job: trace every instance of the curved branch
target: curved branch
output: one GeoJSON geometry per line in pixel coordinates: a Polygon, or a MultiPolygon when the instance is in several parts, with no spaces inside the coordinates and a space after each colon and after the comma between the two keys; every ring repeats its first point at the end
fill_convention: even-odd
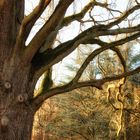
{"type": "Polygon", "coordinates": [[[101,3],[94,0],[94,1],[89,2],[81,11],[80,13],[73,15],[69,16],[65,18],[64,19],[62,23],[61,27],[68,26],[71,22],[76,21],[74,20],[80,21],[91,8],[93,9],[94,6],[98,6],[103,7],[109,6],[105,3],[101,3]]]}
{"type": "Polygon", "coordinates": [[[118,19],[108,24],[107,27],[110,28],[114,26],[119,24],[120,23],[124,20],[135,11],[140,9],[140,5],[137,5],[133,7],[125,12],[122,16],[118,17],[118,19]]]}
{"type": "MultiPolygon", "coordinates": [[[[50,42],[50,36],[56,36],[52,34],[57,34],[58,30],[61,28],[61,24],[62,22],[66,11],[69,6],[74,0],[67,0],[67,2],[63,0],[61,0],[58,5],[53,14],[47,22],[40,30],[35,36],[27,47],[24,52],[23,58],[25,63],[31,62],[32,59],[36,53],[42,46],[42,45],[46,40],[47,38],[50,42]]],[[[95,26],[92,27],[80,34],[81,36],[78,37],[82,37],[82,35],[83,35],[91,33],[96,32],[96,36],[101,36],[101,32],[97,32],[102,29],[106,30],[112,27],[113,26],[118,24],[127,17],[133,12],[138,9],[140,8],[140,6],[138,5],[137,5],[127,11],[125,14],[116,20],[112,22],[107,25],[103,25],[95,26]]],[[[112,32],[108,30],[108,34],[105,33],[105,34],[102,33],[102,35],[113,35],[117,34],[114,31],[112,32]]],[[[133,32],[137,30],[133,29],[128,28],[128,30],[124,29],[125,30],[124,33],[128,33],[132,32],[130,30],[132,29],[133,31],[133,32]]],[[[119,32],[123,32],[123,29],[118,29],[115,31],[119,32]]]]}
{"type": "Polygon", "coordinates": [[[123,70],[126,71],[126,64],[125,60],[120,51],[118,48],[115,47],[110,49],[113,50],[114,51],[114,53],[115,51],[120,60],[123,67],[123,70]]]}
{"type": "Polygon", "coordinates": [[[59,62],[60,61],[73,51],[81,44],[97,44],[101,46],[108,46],[108,47],[100,48],[100,49],[99,53],[107,49],[108,49],[113,46],[113,47],[116,46],[121,45],[129,41],[131,41],[140,37],[140,32],[136,33],[135,34],[122,39],[117,41],[112,42],[112,43],[107,43],[93,38],[100,36],[107,35],[115,35],[123,33],[136,31],[140,29],[140,25],[137,26],[128,28],[115,29],[109,30],[105,30],[101,28],[100,28],[99,32],[95,27],[88,29],[80,34],[75,38],[74,39],[61,44],[59,46],[45,54],[46,55],[42,54],[44,55],[44,60],[46,61],[42,61],[42,63],[38,69],[37,69],[36,73],[38,77],[44,73],[46,69],[47,69],[53,65],[59,62]],[[109,46],[107,45],[109,44],[109,46]]]}
{"type": "MultiPolygon", "coordinates": [[[[110,9],[106,7],[109,6],[105,3],[101,3],[94,1],[92,2],[91,2],[87,5],[83,9],[80,13],[64,18],[64,19],[61,26],[64,27],[62,26],[66,26],[68,25],[72,22],[76,20],[80,21],[88,11],[91,7],[92,5],[92,7],[95,6],[99,6],[107,8],[108,10],[110,9]]],[[[108,27],[108,29],[114,26],[119,24],[120,23],[135,11],[139,9],[140,7],[140,5],[137,5],[128,10],[114,21],[113,21],[106,25],[106,30],[108,27]]]]}
{"type": "Polygon", "coordinates": [[[134,35],[132,35],[130,36],[120,40],[110,43],[103,42],[99,40],[97,40],[95,41],[99,43],[98,44],[102,45],[102,47],[98,49],[97,49],[90,54],[84,62],[77,73],[73,80],[68,84],[64,86],[52,89],[48,91],[46,91],[35,98],[35,104],[42,104],[43,101],[48,98],[54,95],[59,94],[63,92],[66,92],[76,88],[87,86],[93,86],[99,88],[100,90],[103,83],[107,82],[123,78],[124,77],[131,76],[129,75],[134,74],[140,71],[140,68],[138,68],[135,70],[131,72],[124,72],[123,74],[116,76],[104,78],[100,80],[92,80],[84,82],[78,82],[83,72],[93,58],[103,51],[107,49],[113,48],[114,46],[121,45],[136,38],[138,37],[136,36],[140,35],[140,33],[138,34],[138,33],[134,35]],[[50,95],[49,93],[50,91],[50,95]],[[58,93],[55,93],[56,92],[58,93]]]}
{"type": "Polygon", "coordinates": [[[42,104],[44,101],[45,100],[52,96],[60,94],[73,90],[77,88],[90,86],[95,87],[99,89],[102,89],[102,85],[107,82],[108,82],[121,79],[121,78],[129,76],[137,73],[140,72],[140,67],[139,67],[134,70],[127,72],[122,73],[122,74],[109,77],[108,77],[101,79],[97,79],[81,82],[77,82],[76,84],[72,82],[71,82],[66,85],[59,87],[54,88],[47,91],[40,95],[34,99],[33,98],[32,104],[33,108],[39,108],[42,104]]]}
{"type": "MultiPolygon", "coordinates": [[[[107,7],[109,5],[106,3],[102,3],[95,1],[91,1],[93,2],[90,2],[82,9],[80,13],[69,16],[63,19],[62,23],[60,28],[64,28],[62,27],[67,26],[72,22],[76,20],[82,22],[81,20],[85,15],[92,7],[93,10],[94,6],[99,6],[107,9],[108,10],[109,10],[121,13],[120,11],[111,9],[107,7]]],[[[109,23],[109,24],[106,25],[106,29],[112,28],[111,27],[116,25],[120,23],[121,22],[136,10],[140,9],[139,8],[139,6],[134,6],[134,7],[130,9],[123,14],[114,21],[109,23]]],[[[48,47],[52,45],[55,38],[57,34],[57,32],[51,36],[50,37],[48,40],[49,41],[46,41],[45,45],[42,45],[46,47],[41,47],[41,52],[45,51],[48,47]],[[53,41],[50,41],[51,40],[53,41]]]]}
{"type": "MultiPolygon", "coordinates": [[[[76,75],[72,81],[73,83],[77,83],[81,76],[84,71],[90,62],[94,58],[100,53],[108,49],[113,49],[114,51],[114,47],[120,45],[124,44],[125,43],[129,40],[130,41],[134,39],[136,37],[137,39],[137,34],[135,35],[134,35],[128,38],[127,37],[123,39],[121,39],[117,41],[111,42],[113,43],[108,43],[98,40],[96,41],[98,45],[102,46],[102,48],[97,49],[90,54],[86,59],[78,71],[76,75]]],[[[118,53],[120,59],[121,59],[122,64],[124,67],[125,69],[126,67],[125,61],[124,59],[119,51],[115,48],[115,51],[117,51],[117,55],[118,53]]],[[[138,34],[139,35],[140,35],[140,33],[138,34]]]]}
{"type": "Polygon", "coordinates": [[[140,5],[140,2],[137,1],[139,0],[135,0],[136,4],[140,5]]]}

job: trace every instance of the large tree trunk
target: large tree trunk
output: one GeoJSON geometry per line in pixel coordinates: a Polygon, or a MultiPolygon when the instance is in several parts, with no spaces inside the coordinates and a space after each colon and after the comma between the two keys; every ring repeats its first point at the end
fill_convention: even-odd
{"type": "MultiPolygon", "coordinates": [[[[20,57],[23,53],[19,51],[19,52],[15,54],[16,42],[17,35],[19,31],[20,23],[22,21],[24,13],[24,0],[18,0],[20,1],[14,0],[0,0],[0,140],[30,140],[31,138],[31,134],[35,110],[31,108],[29,100],[33,97],[33,94],[34,86],[31,86],[30,80],[31,78],[30,71],[31,73],[31,67],[30,65],[26,66],[22,65],[22,61],[20,57]]],[[[25,46],[21,46],[21,48],[23,47],[25,46]]]]}
{"type": "Polygon", "coordinates": [[[9,113],[6,117],[6,115],[2,115],[1,120],[0,135],[0,139],[3,140],[31,140],[31,136],[33,120],[33,114],[30,113],[30,112],[23,108],[19,109],[20,108],[16,109],[18,108],[14,109],[13,108],[13,112],[11,111],[12,109],[9,109],[9,113]]]}
{"type": "Polygon", "coordinates": [[[0,139],[3,140],[30,140],[31,136],[32,127],[33,123],[34,114],[35,112],[30,105],[29,98],[30,100],[30,90],[28,90],[29,81],[28,76],[28,69],[26,69],[26,70],[19,66],[20,67],[17,67],[13,66],[13,68],[9,67],[9,70],[3,70],[1,82],[0,93],[0,139]]]}

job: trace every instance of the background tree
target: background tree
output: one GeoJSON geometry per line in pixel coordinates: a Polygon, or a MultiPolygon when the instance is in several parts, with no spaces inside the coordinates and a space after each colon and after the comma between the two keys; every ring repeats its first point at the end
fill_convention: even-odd
{"type": "MultiPolygon", "coordinates": [[[[50,98],[51,104],[55,107],[50,109],[50,114],[48,114],[48,108],[46,108],[46,103],[42,106],[43,108],[37,114],[42,111],[41,115],[36,115],[36,117],[44,116],[45,120],[43,119],[39,119],[38,123],[35,123],[35,134],[40,129],[45,133],[47,140],[50,139],[58,140],[61,139],[67,139],[94,140],[98,139],[102,140],[115,139],[126,140],[132,139],[139,140],[139,127],[138,127],[140,123],[139,118],[140,117],[139,106],[140,101],[139,98],[139,88],[137,88],[139,81],[134,85],[132,80],[130,80],[134,78],[127,78],[123,84],[123,79],[107,83],[103,86],[103,90],[98,90],[92,87],[88,87],[74,90],[65,94],[50,98]],[[52,113],[51,112],[54,112],[53,117],[49,119],[52,113]],[[40,126],[38,129],[36,126],[40,126]]],[[[118,74],[120,71],[121,65],[118,63],[116,54],[110,51],[105,51],[100,56],[96,58],[95,62],[91,62],[86,69],[83,76],[80,78],[85,79],[92,79],[96,77],[100,78],[114,73],[118,74]]],[[[76,61],[72,58],[74,66],[68,65],[67,68],[71,71],[77,70],[86,57],[88,50],[90,53],[90,49],[85,51],[86,46],[81,48],[79,48],[77,52],[76,61]]],[[[129,57],[126,55],[134,55],[134,52],[130,51],[125,45],[123,49],[123,56],[128,59],[129,57]],[[124,51],[125,49],[128,51],[124,51]]],[[[65,81],[72,79],[72,75],[65,75],[65,81]]],[[[134,75],[130,77],[136,77],[134,75]]],[[[61,83],[65,84],[64,81],[61,83]]],[[[129,59],[125,61],[130,61],[129,59]]],[[[69,64],[71,62],[66,62],[69,64]]]]}
{"type": "Polygon", "coordinates": [[[120,10],[116,9],[113,4],[113,0],[110,2],[95,1],[95,0],[83,3],[80,11],[76,10],[74,14],[66,11],[70,10],[72,4],[78,5],[79,4],[77,0],[63,0],[55,1],[55,10],[53,11],[48,19],[30,41],[26,44],[27,39],[32,29],[36,22],[42,14],[49,6],[49,5],[52,0],[40,0],[38,4],[29,15],[24,16],[24,10],[25,0],[16,1],[18,0],[1,0],[0,5],[0,76],[0,139],[10,140],[8,139],[27,140],[31,139],[31,134],[33,123],[34,114],[40,107],[45,100],[52,96],[70,91],[77,88],[91,86],[101,89],[104,83],[132,75],[140,71],[140,67],[132,70],[127,70],[125,61],[117,47],[118,46],[134,40],[139,39],[140,33],[140,26],[138,21],[140,4],[136,0],[131,3],[131,7],[124,7],[120,10]],[[52,66],[59,62],[75,50],[81,44],[88,44],[97,45],[100,47],[92,51],[87,57],[71,81],[64,85],[53,86],[51,76],[52,70],[52,66]],[[79,80],[82,74],[92,59],[102,52],[109,49],[119,53],[117,53],[124,71],[117,75],[109,75],[106,77],[101,79],[79,80]],[[55,44],[59,32],[65,27],[75,22],[75,21],[84,24],[91,22],[91,24],[82,31],[71,38],[64,41],[59,44],[55,44]],[[46,75],[42,89],[37,93],[33,93],[38,80],[44,72],[46,75]],[[102,18],[104,14],[99,12],[99,16],[93,15],[98,11],[102,11],[102,9],[107,12],[109,16],[102,18]],[[114,38],[111,42],[103,37],[109,37],[111,36],[114,38]],[[133,25],[130,27],[128,23],[133,19],[133,25]],[[116,38],[123,34],[122,38],[116,38]]]}

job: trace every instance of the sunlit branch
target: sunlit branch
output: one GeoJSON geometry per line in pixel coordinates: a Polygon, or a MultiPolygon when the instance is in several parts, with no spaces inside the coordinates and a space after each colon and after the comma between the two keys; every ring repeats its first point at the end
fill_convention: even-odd
{"type": "Polygon", "coordinates": [[[18,47],[22,47],[20,46],[24,45],[25,42],[33,26],[37,20],[41,15],[45,9],[49,4],[51,1],[52,0],[40,0],[39,4],[35,7],[33,11],[27,16],[26,15],[21,24],[20,31],[18,35],[16,45],[18,47]]]}
{"type": "Polygon", "coordinates": [[[31,41],[27,47],[24,52],[24,54],[23,58],[25,63],[31,62],[31,61],[33,57],[36,53],[41,47],[42,45],[48,37],[56,32],[58,32],[60,25],[64,17],[66,11],[69,6],[74,0],[70,0],[64,1],[66,0],[61,0],[57,6],[55,10],[49,19],[44,25],[38,32],[31,41]]]}

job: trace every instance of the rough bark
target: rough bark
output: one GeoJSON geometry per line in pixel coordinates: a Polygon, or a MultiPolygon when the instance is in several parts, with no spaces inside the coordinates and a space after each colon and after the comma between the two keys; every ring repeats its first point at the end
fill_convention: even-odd
{"type": "Polygon", "coordinates": [[[31,139],[31,135],[33,123],[33,116],[35,115],[31,114],[30,110],[27,111],[27,107],[22,106],[18,106],[17,108],[15,105],[15,107],[11,108],[8,109],[4,114],[0,114],[1,116],[1,120],[0,135],[0,139],[3,140],[29,140],[31,139]],[[16,107],[16,109],[14,108],[16,107]]]}
{"type": "MultiPolygon", "coordinates": [[[[35,111],[30,108],[30,106],[29,99],[34,95],[29,93],[34,92],[30,90],[29,91],[30,81],[30,66],[23,66],[21,61],[19,57],[14,57],[13,51],[14,52],[16,37],[18,33],[20,25],[22,21],[24,13],[24,1],[22,0],[17,2],[16,0],[11,0],[9,3],[9,0],[2,0],[4,1],[0,3],[0,139],[3,140],[29,140],[31,139],[31,135],[34,113],[35,111]]],[[[17,56],[21,53],[18,53],[17,56]]]]}
{"type": "Polygon", "coordinates": [[[14,62],[10,59],[6,60],[5,60],[0,79],[1,83],[0,84],[0,139],[3,140],[30,140],[33,122],[34,115],[35,111],[30,105],[30,100],[33,96],[33,91],[34,87],[30,89],[30,68],[29,66],[25,67],[26,66],[22,67],[21,63],[22,62],[18,60],[14,60],[14,62]]]}

